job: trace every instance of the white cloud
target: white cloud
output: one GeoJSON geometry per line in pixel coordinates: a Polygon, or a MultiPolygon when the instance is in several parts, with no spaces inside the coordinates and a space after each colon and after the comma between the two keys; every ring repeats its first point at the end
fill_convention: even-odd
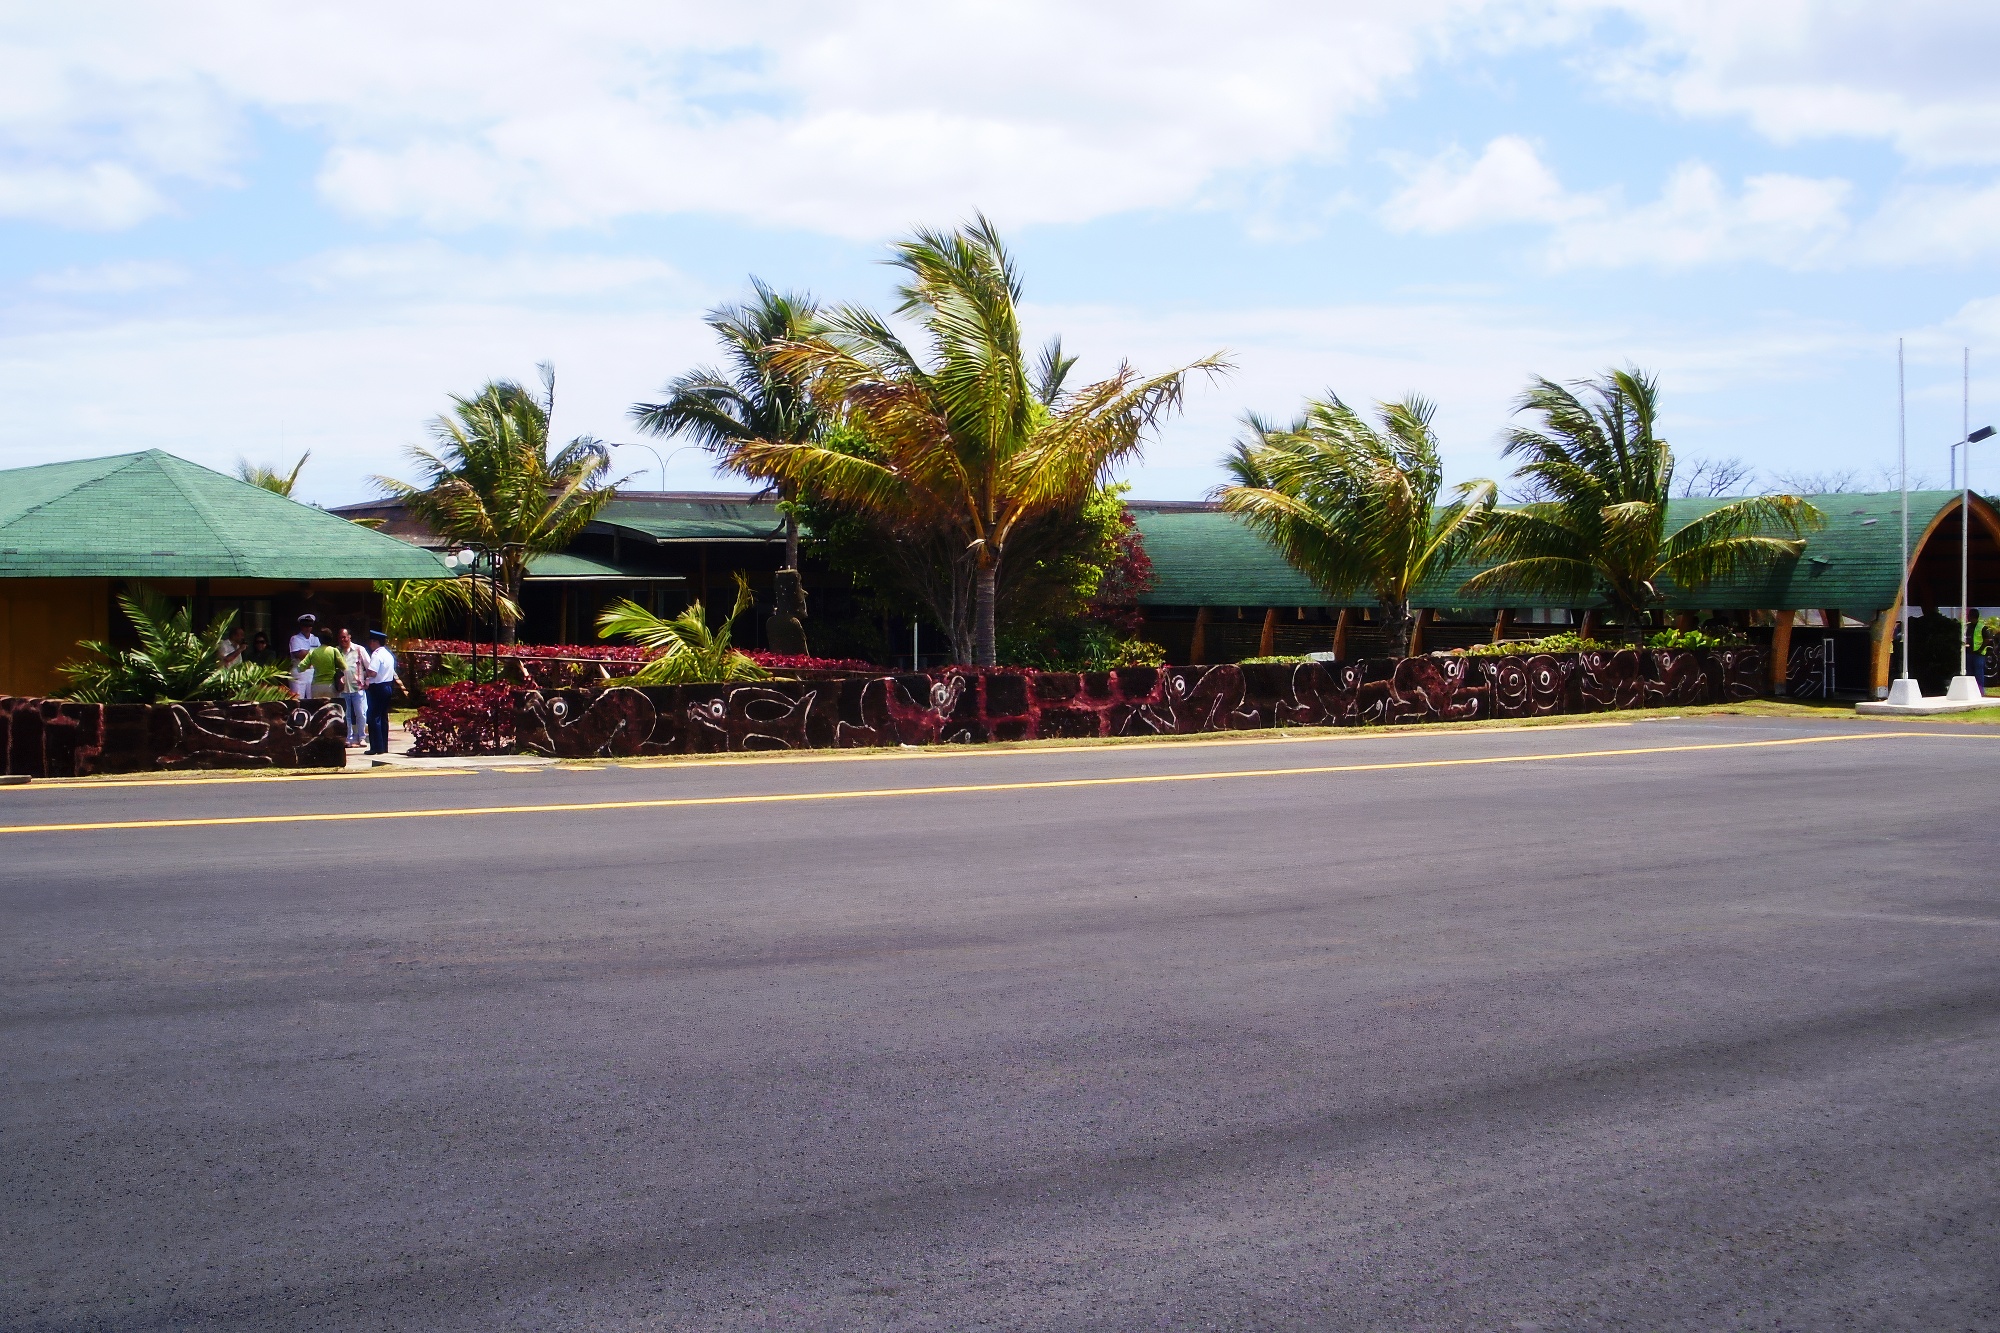
{"type": "Polygon", "coordinates": [[[1808,267],[1828,262],[1849,226],[1844,206],[1852,188],[1842,180],[1818,180],[1779,174],[1751,176],[1733,196],[1718,175],[1704,164],[1690,163],[1674,170],[1657,201],[1632,209],[1610,209],[1582,216],[1557,228],[1549,247],[1551,261],[1564,267],[1648,264],[1671,268],[1753,259],[1785,267],[1808,267]]]}
{"type": "Polygon", "coordinates": [[[127,165],[100,161],[77,166],[0,169],[0,216],[93,229],[111,230],[127,227],[167,209],[167,201],[155,188],[127,165]]]}
{"type": "Polygon", "coordinates": [[[1568,195],[1553,172],[1542,162],[1535,146],[1519,136],[1503,135],[1490,141],[1476,161],[1468,161],[1462,150],[1454,148],[1429,161],[1417,162],[1403,155],[1390,159],[1406,178],[1407,184],[1383,206],[1382,217],[1394,230],[1438,234],[1498,223],[1521,222],[1557,223],[1603,210],[1604,201],[1568,195]]]}
{"type": "Polygon", "coordinates": [[[1748,259],[1798,268],[1828,262],[1848,229],[1846,205],[1852,187],[1845,181],[1772,174],[1752,176],[1733,194],[1713,169],[1702,163],[1683,164],[1669,176],[1657,201],[1626,207],[1616,189],[1580,195],[1566,190],[1532,145],[1515,135],[1493,139],[1475,161],[1455,148],[1427,162],[1400,164],[1408,184],[1383,206],[1383,220],[1395,230],[1446,233],[1511,222],[1542,223],[1552,230],[1544,256],[1554,268],[1645,265],[1672,268],[1748,259]]]}
{"type": "Polygon", "coordinates": [[[182,286],[190,281],[191,275],[183,265],[168,262],[129,260],[111,262],[89,267],[76,267],[40,274],[31,279],[29,285],[37,291],[61,294],[94,294],[119,295],[182,286]]]}
{"type": "Polygon", "coordinates": [[[1642,24],[1646,37],[1616,59],[1593,59],[1589,65],[1613,88],[1693,116],[1743,116],[1761,133],[1780,144],[1833,136],[1886,141],[1918,165],[2000,162],[2000,86],[1994,80],[1993,53],[2000,48],[2000,7],[1987,0],[1900,0],[1893,4],[1832,3],[1816,0],[1621,0],[1614,7],[1642,24]]]}
{"type": "Polygon", "coordinates": [[[497,258],[468,254],[434,241],[406,244],[346,247],[316,255],[292,267],[291,274],[316,292],[422,301],[522,303],[539,300],[600,302],[607,298],[657,299],[663,293],[685,292],[686,283],[674,266],[655,259],[634,256],[516,251],[497,258]]]}
{"type": "Polygon", "coordinates": [[[895,0],[726,7],[613,0],[556,7],[363,2],[309,11],[211,1],[173,7],[59,6],[0,54],[34,71],[32,86],[0,100],[0,141],[59,165],[81,150],[112,151],[136,180],[213,179],[240,157],[243,118],[266,114],[328,141],[318,183],[333,204],[362,217],[457,227],[496,222],[555,228],[639,214],[704,211],[864,238],[983,205],[1016,224],[1081,220],[1127,209],[1188,203],[1219,172],[1267,168],[1337,150],[1348,117],[1371,106],[1479,19],[1481,0],[1419,0],[1389,8],[1354,0],[1305,8],[1264,0],[1219,9],[1196,0],[1082,7],[1032,0],[999,11],[976,0],[930,6],[919,23],[895,0]]]}

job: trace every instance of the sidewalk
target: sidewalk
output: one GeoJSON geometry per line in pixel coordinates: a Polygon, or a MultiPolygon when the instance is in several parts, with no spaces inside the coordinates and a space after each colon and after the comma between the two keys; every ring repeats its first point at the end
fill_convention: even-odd
{"type": "Polygon", "coordinates": [[[497,755],[460,757],[438,756],[415,756],[410,753],[413,740],[406,727],[392,715],[389,737],[389,749],[387,755],[370,755],[361,749],[348,749],[346,766],[350,771],[382,766],[413,768],[508,768],[535,767],[554,764],[555,760],[535,755],[497,755]]]}

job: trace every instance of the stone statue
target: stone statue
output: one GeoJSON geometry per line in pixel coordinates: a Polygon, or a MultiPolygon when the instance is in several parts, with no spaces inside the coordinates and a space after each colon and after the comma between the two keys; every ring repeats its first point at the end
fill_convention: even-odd
{"type": "Polygon", "coordinates": [[[766,636],[769,651],[780,654],[804,656],[809,654],[808,642],[803,622],[807,612],[800,575],[796,569],[780,569],[775,576],[774,611],[767,621],[766,636]]]}

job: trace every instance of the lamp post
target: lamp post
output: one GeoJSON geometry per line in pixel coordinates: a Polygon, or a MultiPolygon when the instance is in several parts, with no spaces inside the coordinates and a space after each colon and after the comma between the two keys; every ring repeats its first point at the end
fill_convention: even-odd
{"type": "Polygon", "coordinates": [[[1961,510],[1961,611],[1959,624],[1960,658],[1957,676],[1952,683],[1950,697],[1977,697],[1976,681],[1969,674],[1970,623],[1969,578],[1970,445],[1992,437],[1996,431],[1990,424],[1974,432],[1969,425],[1969,347],[1963,352],[1962,439],[1951,446],[1952,459],[1957,463],[1957,451],[1963,447],[1961,510]]]}
{"type": "Polygon", "coordinates": [[[706,447],[699,444],[690,444],[681,446],[671,451],[663,457],[657,449],[652,446],[639,442],[620,442],[608,446],[614,449],[630,447],[638,447],[646,450],[654,456],[659,471],[661,492],[666,490],[666,469],[667,461],[685,451],[706,447]]]}
{"type": "MultiPolygon", "coordinates": [[[[477,567],[482,558],[487,564],[488,607],[483,618],[489,635],[492,662],[489,680],[497,682],[499,674],[500,613],[498,603],[498,581],[502,566],[503,548],[469,546],[445,557],[446,565],[475,580],[479,577],[477,567]]],[[[471,679],[476,683],[479,678],[479,642],[469,636],[471,679]]],[[[478,584],[473,584],[472,605],[477,615],[478,584]]]]}

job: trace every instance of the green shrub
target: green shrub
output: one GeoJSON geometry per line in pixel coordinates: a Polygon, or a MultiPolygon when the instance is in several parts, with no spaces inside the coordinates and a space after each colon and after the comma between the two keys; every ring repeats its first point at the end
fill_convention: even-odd
{"type": "Polygon", "coordinates": [[[191,606],[170,613],[163,598],[143,589],[135,595],[117,598],[140,641],[139,648],[122,650],[98,641],[80,642],[88,657],[60,668],[73,684],[68,697],[90,703],[265,702],[291,699],[286,665],[242,661],[223,667],[218,660],[218,646],[234,624],[234,612],[225,613],[203,632],[193,630],[191,606]]]}
{"type": "Polygon", "coordinates": [[[1586,639],[1573,632],[1561,632],[1537,639],[1505,641],[1497,644],[1480,644],[1464,650],[1465,656],[1488,657],[1614,651],[1624,646],[1595,639],[1586,639]]]}
{"type": "Polygon", "coordinates": [[[1670,629],[1656,632],[1646,640],[1648,648],[1694,650],[1744,646],[1748,641],[1739,635],[1721,635],[1699,630],[1685,630],[1670,629]]]}
{"type": "Polygon", "coordinates": [[[1241,660],[1239,665],[1296,665],[1308,663],[1314,659],[1305,655],[1272,655],[1246,658],[1241,660]]]}

